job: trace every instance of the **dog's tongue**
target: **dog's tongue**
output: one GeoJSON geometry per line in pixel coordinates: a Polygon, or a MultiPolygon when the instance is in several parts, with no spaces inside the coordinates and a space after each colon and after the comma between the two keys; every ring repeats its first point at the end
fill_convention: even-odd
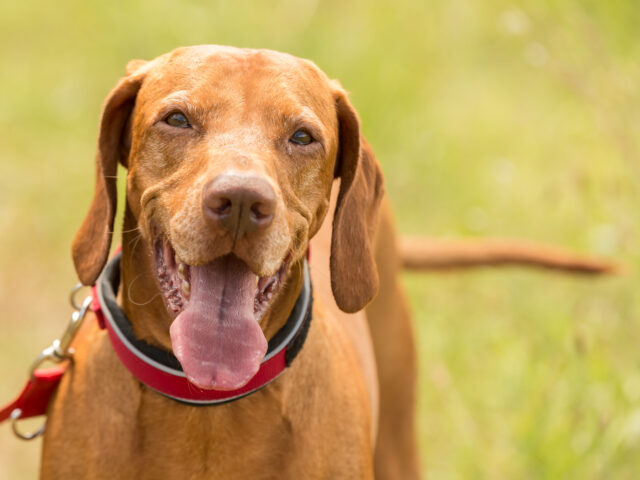
{"type": "Polygon", "coordinates": [[[255,277],[244,262],[232,256],[225,256],[203,266],[190,268],[191,297],[185,309],[179,314],[171,325],[170,332],[173,350],[189,380],[204,389],[235,390],[245,385],[257,372],[267,349],[267,341],[254,317],[255,277]]]}

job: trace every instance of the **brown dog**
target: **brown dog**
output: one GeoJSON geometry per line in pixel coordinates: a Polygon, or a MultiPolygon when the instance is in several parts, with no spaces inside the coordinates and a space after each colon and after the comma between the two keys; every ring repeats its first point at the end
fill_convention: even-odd
{"type": "Polygon", "coordinates": [[[107,262],[116,207],[116,174],[118,161],[128,169],[119,301],[137,339],[175,354],[190,381],[202,389],[227,391],[243,387],[258,368],[269,341],[283,327],[302,288],[304,263],[309,245],[315,299],[312,324],[298,357],[278,379],[250,396],[222,405],[202,407],[180,404],[143,385],[121,364],[106,335],[93,321],[84,324],[75,345],[74,362],[65,375],[50,408],[42,459],[42,478],[124,479],[275,478],[415,478],[419,476],[414,434],[415,360],[409,315],[397,277],[399,267],[439,268],[498,263],[522,263],[587,272],[609,271],[610,265],[552,251],[504,243],[485,248],[418,243],[403,247],[399,256],[390,209],[384,197],[381,172],[372,151],[360,134],[358,117],[339,84],[329,79],[311,62],[271,51],[204,46],[179,49],[149,62],[133,61],[105,102],[98,143],[96,188],[92,206],[73,244],[73,258],[82,283],[92,285],[107,262]]]}
{"type": "Polygon", "coordinates": [[[96,190],[92,205],[72,247],[78,276],[87,286],[95,281],[107,261],[116,206],[116,173],[118,161],[128,169],[122,257],[121,303],[137,338],[176,354],[188,379],[203,389],[229,390],[242,386],[256,372],[269,340],[283,326],[301,289],[304,260],[311,240],[311,270],[316,301],[306,342],[293,364],[276,380],[249,397],[210,408],[183,405],[142,385],[121,365],[106,336],[93,322],[87,323],[75,345],[74,363],[63,379],[49,412],[42,459],[42,478],[194,479],[199,478],[373,478],[416,478],[418,474],[413,427],[414,355],[406,306],[397,283],[393,228],[389,210],[383,202],[382,175],[373,153],[360,134],[358,117],[339,84],[328,79],[313,63],[272,51],[203,46],[182,48],[148,62],[134,61],[105,102],[98,145],[96,190]],[[340,179],[339,193],[331,195],[335,177],[340,179]]]}

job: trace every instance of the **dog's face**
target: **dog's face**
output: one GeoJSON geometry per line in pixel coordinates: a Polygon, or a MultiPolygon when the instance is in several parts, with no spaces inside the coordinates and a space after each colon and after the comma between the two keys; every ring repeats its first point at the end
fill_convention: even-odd
{"type": "MultiPolygon", "coordinates": [[[[168,307],[176,312],[189,299],[189,266],[202,266],[223,255],[235,254],[272,292],[290,261],[303,257],[309,237],[315,233],[326,213],[337,151],[338,126],[333,95],[328,82],[308,63],[283,54],[204,48],[182,51],[160,61],[149,70],[137,96],[133,119],[128,181],[128,199],[146,240],[155,246],[156,268],[168,269],[174,285],[184,284],[187,289],[177,289],[178,301],[167,298],[168,307]],[[182,280],[176,277],[178,263],[187,265],[182,280]]],[[[256,296],[256,317],[265,312],[267,290],[265,286],[256,296]]]]}
{"type": "Polygon", "coordinates": [[[92,284],[106,260],[115,209],[115,188],[113,180],[118,160],[127,167],[127,205],[152,256],[153,274],[171,320],[171,344],[188,377],[203,388],[235,389],[245,384],[255,373],[268,346],[259,323],[283,291],[294,265],[298,265],[326,215],[334,176],[341,177],[341,188],[334,224],[331,265],[332,285],[337,304],[345,311],[357,311],[372,298],[378,285],[370,242],[382,189],[380,173],[375,159],[360,138],[357,116],[337,83],[330,81],[313,63],[275,52],[204,46],[179,49],[149,62],[135,61],[106,102],[101,125],[96,192],[91,209],[74,243],[74,259],[82,282],[92,284]]]}

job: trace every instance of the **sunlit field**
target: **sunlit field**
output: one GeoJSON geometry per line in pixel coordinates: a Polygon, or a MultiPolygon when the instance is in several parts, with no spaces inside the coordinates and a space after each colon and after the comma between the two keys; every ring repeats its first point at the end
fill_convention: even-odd
{"type": "MultiPolygon", "coordinates": [[[[76,280],[70,258],[70,244],[93,191],[93,158],[101,103],[131,58],[152,58],[177,46],[204,43],[270,48],[312,59],[332,77],[340,79],[360,113],[365,134],[382,164],[401,233],[438,237],[517,237],[560,244],[584,252],[613,258],[627,266],[623,275],[597,279],[515,269],[488,269],[457,273],[410,274],[404,277],[414,311],[420,363],[419,436],[423,470],[432,479],[636,479],[640,473],[640,253],[638,220],[640,209],[640,5],[635,1],[474,1],[290,0],[251,2],[155,0],[108,2],[23,0],[0,2],[0,265],[0,404],[12,397],[23,384],[30,361],[63,329],[71,313],[66,294],[76,280]]],[[[8,423],[0,426],[0,479],[36,479],[41,442],[25,443],[13,438],[8,423]]]]}

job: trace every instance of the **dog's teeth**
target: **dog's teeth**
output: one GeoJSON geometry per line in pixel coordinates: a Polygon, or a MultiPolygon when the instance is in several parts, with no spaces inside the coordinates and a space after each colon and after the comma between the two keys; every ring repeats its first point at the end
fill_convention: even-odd
{"type": "Polygon", "coordinates": [[[178,277],[182,280],[184,281],[186,279],[185,274],[186,267],[184,263],[180,262],[179,264],[178,262],[178,277]]]}
{"type": "Polygon", "coordinates": [[[182,291],[187,295],[191,294],[190,293],[190,283],[187,281],[183,279],[181,286],[182,287],[182,291]]]}

